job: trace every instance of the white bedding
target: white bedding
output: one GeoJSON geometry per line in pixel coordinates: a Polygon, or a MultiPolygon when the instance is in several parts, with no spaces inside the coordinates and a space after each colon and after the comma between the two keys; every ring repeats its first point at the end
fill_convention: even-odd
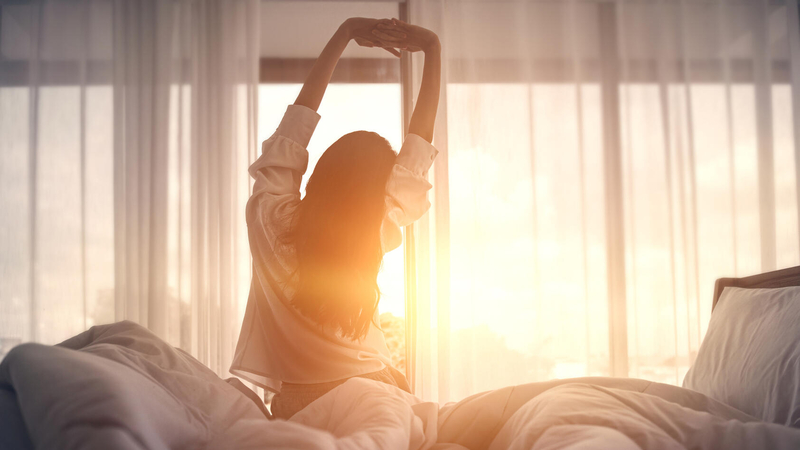
{"type": "Polygon", "coordinates": [[[684,379],[684,386],[726,403],[765,421],[800,427],[800,347],[797,342],[800,335],[800,285],[780,288],[752,289],[725,287],[711,317],[708,330],[699,349],[696,360],[684,379]]]}
{"type": "Polygon", "coordinates": [[[14,348],[0,366],[0,448],[86,449],[155,449],[178,448],[207,449],[261,449],[284,448],[311,449],[427,449],[431,448],[552,449],[610,448],[625,449],[685,448],[702,449],[800,449],[800,430],[762,422],[692,391],[638,380],[588,379],[532,384],[485,393],[441,408],[437,404],[423,401],[394,387],[363,379],[353,379],[328,393],[288,421],[268,420],[251,400],[188,355],[168,345],[143,328],[128,322],[91,329],[57,347],[27,344],[14,348]],[[25,443],[26,433],[33,442],[25,443]]]}
{"type": "Polygon", "coordinates": [[[540,450],[598,448],[598,444],[608,442],[599,448],[635,449],[800,449],[800,431],[781,425],[755,421],[742,423],[740,413],[714,415],[704,411],[697,411],[652,395],[586,384],[574,383],[556,387],[530,400],[511,417],[490,446],[490,450],[512,450],[531,449],[540,450]]]}

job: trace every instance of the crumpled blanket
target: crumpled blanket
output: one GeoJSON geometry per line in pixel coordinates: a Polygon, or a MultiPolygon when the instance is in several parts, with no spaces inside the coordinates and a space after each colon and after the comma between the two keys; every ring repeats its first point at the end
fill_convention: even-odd
{"type": "Polygon", "coordinates": [[[23,344],[12,349],[0,365],[0,448],[75,449],[268,449],[276,448],[315,449],[430,448],[436,440],[436,404],[422,402],[399,389],[360,379],[348,381],[292,421],[268,420],[252,400],[186,353],[169,345],[141,326],[127,321],[93,328],[57,346],[23,344]]]}
{"type": "Polygon", "coordinates": [[[292,448],[301,449],[447,449],[451,448],[528,449],[719,449],[800,449],[800,430],[762,422],[695,392],[676,387],[632,379],[589,378],[522,385],[480,394],[443,407],[421,400],[397,388],[357,377],[329,392],[287,421],[267,419],[252,400],[184,352],[174,348],[132,321],[94,327],[57,346],[23,344],[13,349],[0,364],[0,448],[81,449],[252,449],[292,448]]]}
{"type": "Polygon", "coordinates": [[[570,383],[551,389],[527,402],[506,423],[490,446],[490,450],[537,450],[611,448],[623,450],[676,449],[800,449],[800,430],[777,424],[767,424],[756,420],[741,422],[741,413],[717,414],[692,409],[656,396],[594,385],[578,383],[570,383]]]}

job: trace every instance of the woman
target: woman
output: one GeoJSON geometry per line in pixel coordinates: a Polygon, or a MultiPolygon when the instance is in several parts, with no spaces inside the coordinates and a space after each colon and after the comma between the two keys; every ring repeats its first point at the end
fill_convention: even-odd
{"type": "Polygon", "coordinates": [[[401,245],[401,228],[419,218],[429,207],[426,174],[437,152],[431,144],[440,86],[440,47],[438,38],[432,31],[397,20],[350,18],[341,25],[319,56],[294,104],[290,105],[275,133],[262,144],[262,154],[249,170],[256,183],[246,209],[250,247],[254,262],[250,294],[231,372],[276,393],[272,403],[273,416],[286,419],[337,385],[352,377],[370,378],[409,390],[405,377],[393,368],[382,331],[376,326],[379,295],[376,278],[384,253],[401,245]],[[301,198],[299,188],[309,159],[306,147],[320,116],[316,113],[339,57],[352,38],[361,46],[383,48],[398,57],[401,50],[425,52],[425,62],[418,100],[401,150],[397,156],[386,140],[374,133],[359,131],[345,135],[324,152],[307,184],[305,197],[301,198]]]}

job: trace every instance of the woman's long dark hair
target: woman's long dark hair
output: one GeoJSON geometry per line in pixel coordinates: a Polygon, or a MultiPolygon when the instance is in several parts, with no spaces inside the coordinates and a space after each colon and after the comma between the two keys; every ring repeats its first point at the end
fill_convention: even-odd
{"type": "Polygon", "coordinates": [[[320,158],[307,184],[306,193],[294,215],[286,240],[296,250],[298,284],[291,303],[303,314],[324,327],[332,327],[348,338],[359,339],[366,336],[380,297],[377,278],[383,256],[381,237],[381,226],[385,211],[385,186],[397,156],[387,141],[375,132],[357,131],[343,136],[328,148],[320,158]]]}

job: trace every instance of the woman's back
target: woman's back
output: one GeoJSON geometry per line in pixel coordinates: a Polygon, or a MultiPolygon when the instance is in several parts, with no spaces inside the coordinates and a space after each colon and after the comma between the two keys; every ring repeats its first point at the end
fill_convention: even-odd
{"type": "MultiPolygon", "coordinates": [[[[248,233],[253,262],[253,279],[242,328],[231,372],[260,386],[279,393],[281,382],[300,384],[325,383],[381,370],[392,362],[382,332],[377,326],[377,309],[373,313],[363,340],[353,339],[304,315],[293,304],[297,283],[297,260],[293,244],[285,239],[300,203],[300,183],[308,161],[307,146],[320,115],[305,106],[290,105],[281,123],[273,136],[263,143],[261,156],[249,169],[255,181],[252,195],[247,206],[248,233]]],[[[408,135],[386,182],[385,214],[379,225],[382,246],[385,251],[397,247],[401,238],[400,228],[415,220],[429,208],[427,193],[431,186],[424,177],[436,154],[435,148],[418,136],[408,135]]]]}
{"type": "Polygon", "coordinates": [[[425,179],[437,152],[431,144],[439,94],[440,48],[437,36],[429,30],[389,19],[350,18],[343,23],[320,54],[293,105],[289,106],[275,133],[262,144],[262,154],[248,171],[255,181],[247,209],[248,236],[253,259],[253,276],[243,324],[230,372],[278,394],[274,400],[282,399],[288,416],[337,383],[350,377],[365,376],[409,389],[402,374],[393,369],[382,331],[377,327],[377,273],[384,253],[402,244],[401,228],[420,218],[430,207],[427,196],[431,186],[425,179]],[[426,52],[419,96],[402,149],[396,157],[383,140],[363,131],[346,135],[326,151],[308,183],[306,198],[301,200],[300,185],[308,164],[307,145],[320,118],[316,113],[339,57],[352,38],[361,46],[380,47],[399,57],[399,49],[426,52]],[[291,397],[280,393],[283,385],[292,388],[291,397]]]}

